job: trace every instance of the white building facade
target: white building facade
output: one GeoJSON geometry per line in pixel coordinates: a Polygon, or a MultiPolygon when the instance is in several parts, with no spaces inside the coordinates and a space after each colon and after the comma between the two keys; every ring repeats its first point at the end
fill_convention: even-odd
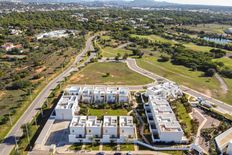
{"type": "Polygon", "coordinates": [[[90,103],[88,104],[93,103],[94,95],[94,91],[93,87],[89,86],[91,87],[84,87],[82,91],[81,101],[84,103],[90,103]]]}
{"type": "Polygon", "coordinates": [[[99,120],[98,120],[96,116],[75,116],[72,120],[69,126],[69,142],[72,143],[91,143],[94,141],[99,141],[102,143],[132,143],[136,136],[135,135],[135,126],[133,123],[133,117],[129,116],[120,116],[119,121],[118,120],[118,116],[104,116],[104,118],[103,122],[99,120]]]}
{"type": "Polygon", "coordinates": [[[99,104],[107,102],[106,101],[106,87],[95,87],[94,92],[94,103],[99,104]]]}
{"type": "Polygon", "coordinates": [[[167,100],[163,98],[158,98],[155,96],[149,96],[149,101],[148,103],[144,105],[145,111],[149,125],[149,128],[152,135],[152,141],[155,142],[162,142],[171,143],[169,142],[181,143],[185,142],[184,132],[183,131],[179,123],[176,119],[176,117],[169,104],[167,100]]]}
{"type": "Polygon", "coordinates": [[[72,118],[76,115],[78,115],[80,109],[78,105],[78,95],[65,95],[65,94],[64,92],[56,107],[55,108],[55,118],[58,120],[72,120],[72,118]]]}
{"type": "Polygon", "coordinates": [[[118,136],[118,120],[117,116],[104,116],[103,125],[103,134],[101,142],[104,143],[110,143],[111,141],[112,140],[117,138],[118,136]]]}
{"type": "Polygon", "coordinates": [[[130,141],[128,140],[133,140],[135,137],[135,126],[133,122],[133,117],[131,116],[120,116],[119,119],[119,131],[120,139],[117,141],[123,143],[130,141]]]}
{"type": "Polygon", "coordinates": [[[165,82],[165,83],[153,86],[147,88],[147,90],[145,94],[147,97],[151,95],[153,95],[157,97],[166,98],[166,99],[170,97],[177,98],[178,96],[182,96],[183,94],[182,90],[179,87],[179,86],[174,83],[170,82],[165,82]]]}

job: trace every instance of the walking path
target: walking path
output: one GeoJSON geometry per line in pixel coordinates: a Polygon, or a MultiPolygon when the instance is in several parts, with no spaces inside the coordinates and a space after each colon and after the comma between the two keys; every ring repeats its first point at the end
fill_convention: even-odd
{"type": "Polygon", "coordinates": [[[223,78],[217,73],[216,72],[215,76],[220,83],[220,86],[223,92],[223,94],[226,94],[227,93],[229,89],[223,78]]]}

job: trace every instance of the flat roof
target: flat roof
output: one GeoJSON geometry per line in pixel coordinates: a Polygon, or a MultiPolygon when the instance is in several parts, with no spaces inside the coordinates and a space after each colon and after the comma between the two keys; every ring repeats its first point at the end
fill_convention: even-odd
{"type": "Polygon", "coordinates": [[[104,116],[103,125],[103,127],[117,127],[118,121],[117,116],[104,116]]]}
{"type": "Polygon", "coordinates": [[[78,97],[75,95],[64,95],[64,93],[60,99],[57,104],[56,109],[72,109],[74,104],[77,104],[78,102],[78,97]]]}
{"type": "Polygon", "coordinates": [[[120,122],[119,120],[120,127],[127,127],[125,126],[129,127],[133,127],[133,117],[131,116],[120,116],[119,118],[120,122]]]}
{"type": "Polygon", "coordinates": [[[102,87],[99,86],[94,88],[94,93],[97,94],[98,93],[99,94],[104,93],[105,95],[106,91],[106,87],[102,86],[102,87]]]}
{"type": "Polygon", "coordinates": [[[97,120],[97,116],[88,116],[88,118],[86,122],[86,126],[89,127],[101,127],[102,124],[100,120],[97,120]]]}
{"type": "Polygon", "coordinates": [[[73,117],[73,118],[70,124],[70,127],[84,127],[86,125],[87,117],[88,116],[77,116],[73,117]]]}
{"type": "Polygon", "coordinates": [[[116,87],[107,87],[107,94],[118,94],[118,88],[116,87]]]}
{"type": "Polygon", "coordinates": [[[177,120],[175,115],[169,103],[166,99],[161,98],[157,98],[154,96],[149,96],[149,103],[153,116],[154,119],[157,127],[158,129],[159,127],[160,131],[167,132],[183,132],[179,123],[177,120]]]}
{"type": "Polygon", "coordinates": [[[232,126],[231,128],[222,133],[215,138],[215,140],[220,150],[223,150],[228,144],[232,139],[232,126]]]}

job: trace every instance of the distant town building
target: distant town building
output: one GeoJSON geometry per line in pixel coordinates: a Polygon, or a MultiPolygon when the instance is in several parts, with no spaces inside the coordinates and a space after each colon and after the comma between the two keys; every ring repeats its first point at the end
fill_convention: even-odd
{"type": "MultiPolygon", "coordinates": [[[[7,51],[10,51],[15,48],[20,49],[22,48],[22,45],[20,44],[15,45],[12,43],[5,43],[5,44],[1,46],[1,48],[7,51]]],[[[23,52],[21,49],[21,54],[23,52]]]]}
{"type": "Polygon", "coordinates": [[[64,37],[64,38],[69,36],[70,34],[75,35],[75,31],[73,30],[57,30],[55,31],[54,31],[43,33],[36,35],[36,39],[39,40],[45,38],[60,38],[64,37]]]}

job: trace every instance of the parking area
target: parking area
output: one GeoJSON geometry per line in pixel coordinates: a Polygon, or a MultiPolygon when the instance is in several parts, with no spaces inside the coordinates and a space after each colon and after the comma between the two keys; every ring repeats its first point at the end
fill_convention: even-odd
{"type": "Polygon", "coordinates": [[[68,132],[69,134],[68,128],[70,121],[55,121],[53,125],[52,126],[51,130],[50,130],[48,138],[45,143],[45,146],[56,145],[56,147],[60,147],[65,145],[68,144],[68,132]]]}

